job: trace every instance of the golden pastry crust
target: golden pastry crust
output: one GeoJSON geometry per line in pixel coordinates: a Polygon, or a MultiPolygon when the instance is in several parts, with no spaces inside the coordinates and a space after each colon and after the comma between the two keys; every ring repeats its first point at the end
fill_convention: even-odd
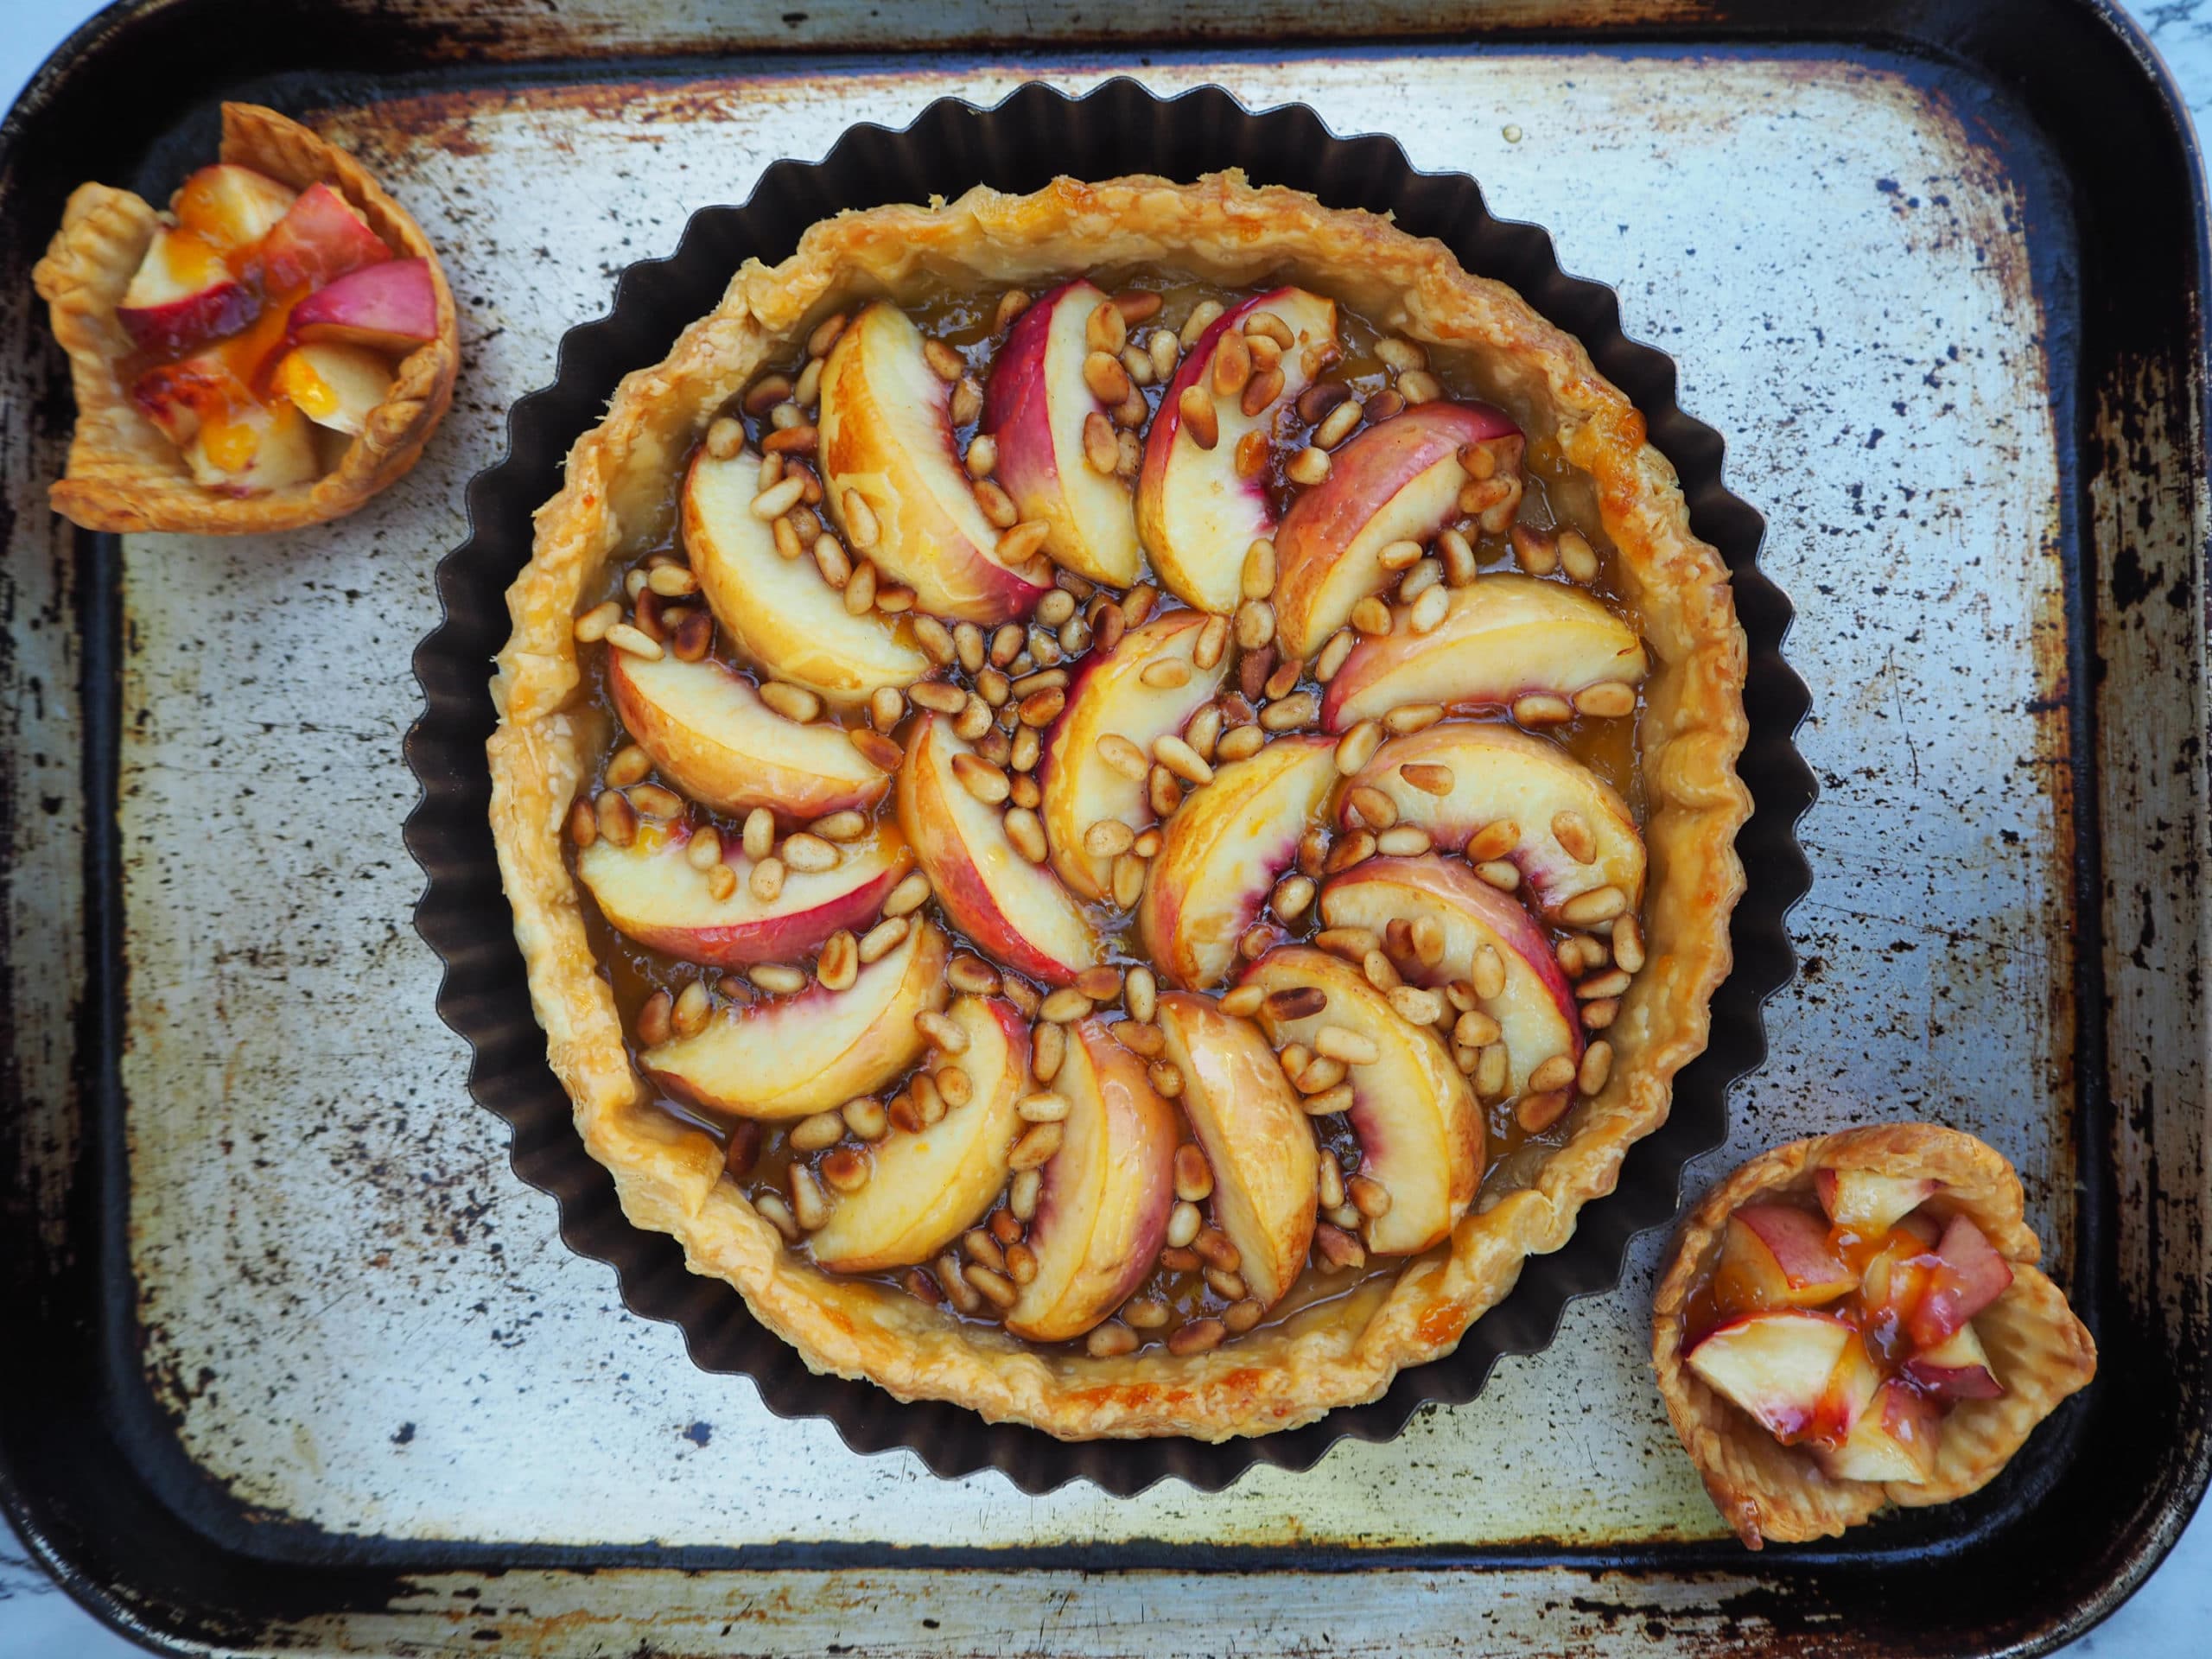
{"type": "Polygon", "coordinates": [[[1682,1224],[1672,1262],[1654,1297],[1652,1360],[1670,1418],[1716,1505],[1747,1547],[1840,1535],[1889,1503],[1914,1508],[1943,1503],[1979,1490],[1999,1473],[2038,1422],[2095,1375],[2094,1344],[2056,1286],[2037,1268],[2040,1243],[2024,1219],[2024,1194],[2015,1170],[2000,1154],[1973,1136],[1928,1123],[1872,1126],[1785,1145],[1751,1160],[1709,1192],[1682,1224]],[[1933,1177],[1947,1188],[1926,1206],[1936,1213],[1968,1215],[2014,1269],[2014,1283],[1973,1322],[2007,1391],[1998,1399],[1957,1402],[1947,1416],[1934,1476],[1922,1485],[1833,1479],[1804,1452],[1782,1444],[1688,1369],[1681,1357],[1685,1314],[1690,1296],[1715,1264],[1729,1215],[1751,1201],[1792,1198],[1815,1205],[1814,1176],[1823,1168],[1866,1170],[1907,1178],[1933,1177]]]}
{"type": "Polygon", "coordinates": [[[563,489],[538,512],[533,560],[508,592],[514,627],[493,685],[501,723],[490,743],[495,836],[537,1010],[588,1149],[613,1170],[628,1217],[679,1239],[693,1271],[724,1279],[817,1370],[871,1378],[899,1398],[938,1397],[1071,1439],[1180,1433],[1212,1440],[1291,1427],[1382,1394],[1399,1369],[1449,1354],[1470,1324],[1510,1291],[1528,1255],[1562,1246],[1584,1203],[1611,1191],[1627,1148],[1665,1120],[1674,1074],[1706,1046],[1709,998],[1730,967],[1728,918],[1744,883],[1733,842],[1751,804],[1733,766],[1745,741],[1745,645],[1722,560],[1690,532],[1677,479],[1624,396],[1597,374],[1583,348],[1501,284],[1467,275],[1442,245],[1286,188],[1254,188],[1231,172],[1181,186],[1151,177],[1055,184],[1020,198],[978,188],[952,203],[849,213],[812,226],[782,265],[745,264],[713,313],[686,328],[665,361],[625,378],[604,421],[571,449],[563,489]],[[666,530],[671,478],[721,408],[825,315],[864,297],[918,298],[945,277],[1020,286],[1109,264],[1173,266],[1231,286],[1296,281],[1333,296],[1388,329],[1436,347],[1468,348],[1484,391],[1531,430],[1554,431],[1568,459],[1586,474],[1654,658],[1642,735],[1652,884],[1646,908],[1649,954],[1610,1033],[1618,1056],[1605,1090],[1574,1109],[1566,1143],[1499,1175],[1441,1248],[1361,1291],[1200,1355],[1097,1359],[1031,1350],[995,1331],[956,1322],[896,1292],[823,1274],[791,1249],[728,1181],[713,1141],[651,1108],[588,944],[561,829],[586,766],[573,619],[614,556],[640,550],[666,530]]]}
{"type": "Polygon", "coordinates": [[[92,182],[78,187],[66,204],[63,223],[33,274],[36,291],[48,302],[53,331],[69,357],[78,416],[64,476],[49,491],[53,510],[90,531],[248,533],[292,529],[349,514],[410,469],[450,404],[458,361],[457,321],[450,292],[435,252],[416,224],[352,157],[290,119],[260,105],[225,103],[219,160],[253,167],[296,190],[327,182],[360,211],[380,238],[402,256],[427,258],[436,295],[438,335],[400,361],[392,387],[334,469],[314,481],[245,497],[228,497],[196,482],[178,448],[135,407],[118,370],[134,348],[115,314],[160,221],[156,209],[133,194],[92,182]]]}

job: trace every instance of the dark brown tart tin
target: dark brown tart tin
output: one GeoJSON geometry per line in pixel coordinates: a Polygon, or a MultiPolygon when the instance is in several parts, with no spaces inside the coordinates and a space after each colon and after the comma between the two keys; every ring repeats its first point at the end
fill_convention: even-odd
{"type": "Polygon", "coordinates": [[[437,568],[446,619],[414,656],[427,706],[405,748],[425,795],[407,824],[407,843],[429,878],[414,919],[447,967],[439,1013],[474,1047],[470,1092],[512,1125],[514,1171],[558,1201],[562,1236],[573,1249],[614,1266],[627,1307],[680,1326],[696,1364],[750,1377],[777,1414],[826,1418],[856,1453],[906,1446],[948,1478],[995,1467],[1031,1494],[1081,1478],[1123,1496],[1172,1474],[1205,1492],[1222,1490],[1257,1461],[1303,1471],[1341,1436],[1387,1440],[1423,1405],[1471,1400],[1499,1357],[1546,1347],[1569,1300],[1614,1288],[1631,1237],[1675,1217],[1686,1163],[1725,1139],[1727,1089],[1765,1058],[1760,1005],[1795,971],[1784,915],[1811,880],[1793,830],[1815,786],[1790,739],[1808,706],[1807,690],[1780,655],[1792,608],[1756,565],[1764,520],[1723,484],[1721,436],[1676,407],[1672,360],[1623,334],[1613,291],[1562,272],[1543,229],[1493,218],[1471,177],[1419,172],[1388,137],[1337,137],[1303,105],[1254,112],[1212,86],[1165,99],[1119,78],[1078,99],[1031,83],[988,110],[944,99],[903,130],[853,127],[820,162],[777,162],[743,205],[696,212],[673,254],[624,270],[610,314],[565,334],[553,384],[512,409],[507,455],[469,486],[470,539],[437,568]],[[1694,530],[1726,558],[1749,646],[1750,741],[1739,765],[1756,810],[1738,839],[1748,884],[1732,925],[1735,969],[1713,999],[1710,1046],[1677,1077],[1670,1120],[1630,1153],[1615,1193],[1586,1206],[1566,1249],[1529,1259],[1513,1293],[1472,1326],[1452,1357],[1400,1373],[1383,1397],[1294,1431],[1210,1445],[1185,1438],[1071,1443],[942,1402],[900,1403],[872,1382],[814,1375],[786,1343],[754,1322],[733,1287],[687,1271],[675,1240],[632,1226],[619,1207],[611,1175],[585,1153],[534,1016],[489,834],[486,742],[494,727],[487,666],[511,628],[503,592],[531,556],[532,513],[557,487],[561,462],[575,439],[599,420],[620,376],[662,359],[681,329],[718,302],[731,272],[748,257],[780,261],[810,224],[843,210],[957,195],[979,182],[1013,194],[1039,189],[1057,175],[1094,179],[1141,172],[1185,179],[1229,167],[1312,193],[1329,206],[1391,213],[1402,229],[1443,240],[1470,271],[1503,280],[1578,339],[1646,417],[1651,441],[1678,468],[1694,530]]]}

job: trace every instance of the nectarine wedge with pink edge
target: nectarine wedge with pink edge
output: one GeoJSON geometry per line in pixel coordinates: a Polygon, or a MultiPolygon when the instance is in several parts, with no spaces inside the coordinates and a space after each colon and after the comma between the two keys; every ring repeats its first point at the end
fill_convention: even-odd
{"type": "Polygon", "coordinates": [[[1185,1079],[1179,1103],[1212,1173],[1212,1219],[1240,1252],[1242,1274],[1254,1299],[1269,1307],[1291,1287],[1305,1264],[1315,1227],[1319,1151],[1309,1121],[1266,1039],[1251,1021],[1224,1012],[1213,999],[1187,992],[1169,992],[1159,998],[1157,1019],[1169,1058],[1185,1079]]]}
{"type": "Polygon", "coordinates": [[[857,556],[870,559],[887,577],[913,590],[918,609],[945,618],[992,626],[1027,614],[1051,586],[1051,565],[1039,556],[1010,569],[995,553],[1001,533],[985,516],[953,447],[949,387],[928,364],[918,327],[887,301],[867,306],[837,338],[821,374],[818,449],[827,505],[857,556]],[[865,502],[874,531],[858,534],[846,503],[849,492],[865,502]]]}
{"type": "Polygon", "coordinates": [[[1462,446],[1512,435],[1518,429],[1503,412],[1487,405],[1439,402],[1420,404],[1361,432],[1333,453],[1327,478],[1302,492],[1284,515],[1275,538],[1278,571],[1274,596],[1278,636],[1287,654],[1309,658],[1349,619],[1359,601],[1382,589],[1391,580],[1379,556],[1391,543],[1427,540],[1457,518],[1459,492],[1471,480],[1458,457],[1462,446]]]}
{"type": "Polygon", "coordinates": [[[1327,880],[1320,893],[1320,915],[1326,926],[1365,928],[1381,937],[1393,920],[1431,919],[1441,929],[1443,952],[1432,968],[1410,961],[1402,967],[1411,982],[1429,987],[1478,982],[1477,957],[1485,948],[1496,950],[1503,969],[1503,988],[1497,995],[1478,1000],[1478,1007],[1497,1022],[1508,1058],[1506,1097],[1522,1095],[1531,1071],[1548,1058],[1562,1055],[1579,1065],[1584,1045],[1575,995],[1542,933],[1519,901],[1480,880],[1462,861],[1432,855],[1416,858],[1371,858],[1327,880]]]}
{"type": "Polygon", "coordinates": [[[1171,379],[1150,427],[1137,487],[1137,528],[1155,573],[1172,593],[1197,608],[1225,614],[1239,604],[1242,566],[1252,541],[1274,535],[1278,519],[1267,491],[1266,469],[1242,476],[1236,461],[1240,444],[1250,434],[1269,435],[1283,402],[1296,399],[1338,351],[1335,302],[1292,287],[1255,296],[1233,307],[1200,334],[1171,379]],[[1283,385],[1272,400],[1247,415],[1243,394],[1217,395],[1212,388],[1216,359],[1224,339],[1262,312],[1279,319],[1294,337],[1280,359],[1283,385]],[[1192,388],[1210,400],[1215,429],[1211,444],[1184,419],[1180,401],[1192,388]]]}
{"type": "Polygon", "coordinates": [[[702,447],[687,473],[680,505],[681,533],[694,575],[731,649],[778,679],[811,691],[841,708],[861,704],[879,688],[904,690],[936,672],[925,653],[899,636],[892,619],[873,610],[855,616],[810,556],[786,560],[777,551],[772,528],[749,511],[758,490],[760,456],[747,450],[719,461],[702,447]]]}
{"type": "Polygon", "coordinates": [[[295,340],[334,342],[402,355],[437,336],[435,289],[427,258],[415,257],[382,262],[353,271],[308,295],[292,308],[287,327],[295,340]]]}
{"type": "Polygon", "coordinates": [[[913,855],[894,830],[845,847],[840,865],[831,871],[788,873],[775,899],[762,902],[750,890],[753,861],[732,842],[721,855],[737,878],[728,897],[714,898],[706,873],[688,861],[694,830],[680,823],[665,834],[641,832],[628,848],[601,837],[577,855],[576,873],[609,922],[627,938],[689,961],[726,969],[804,959],[839,929],[864,930],[874,921],[890,892],[913,865],[913,855]]]}
{"type": "Polygon", "coordinates": [[[957,1062],[970,1081],[970,1096],[934,1124],[914,1133],[898,1129],[861,1153],[872,1166],[869,1179],[858,1192],[839,1197],[826,1224],[810,1236],[810,1247],[816,1262],[835,1272],[865,1272],[930,1261],[988,1212],[1009,1179],[1012,1147],[1024,1126],[1014,1103],[1031,1086],[1027,1070],[1031,1046],[1027,1023],[1009,1002],[965,995],[954,1001],[947,1015],[969,1039],[957,1062]]]}
{"type": "Polygon", "coordinates": [[[1114,1039],[1103,1021],[1089,1018],[1068,1028],[1066,1052],[1052,1086],[1068,1103],[1060,1147],[1045,1165],[1042,1187],[1027,1242],[1038,1269],[1004,1317],[1007,1331],[1032,1341],[1050,1342],[1077,1337],[1109,1317],[1153,1270],[1174,1199],[1173,1158],[1179,1135],[1175,1110],[1151,1086],[1143,1060],[1114,1039]]]}
{"type": "MultiPolygon", "coordinates": [[[[1505,724],[1447,721],[1383,742],[1351,783],[1376,789],[1391,800],[1400,822],[1421,827],[1444,849],[1460,851],[1478,831],[1488,830],[1503,844],[1508,826],[1514,834],[1501,850],[1478,844],[1479,856],[1510,863],[1545,913],[1573,922],[1582,910],[1572,901],[1611,887],[1628,910],[1641,901],[1646,863],[1643,846],[1627,805],[1610,785],[1559,745],[1505,724]],[[1424,786],[1408,780],[1408,766],[1424,786]]],[[[1348,790],[1338,810],[1348,827],[1354,811],[1348,790]]]]}
{"type": "Polygon", "coordinates": [[[694,801],[734,816],[764,806],[785,823],[802,822],[846,809],[868,810],[887,792],[891,780],[833,723],[793,721],[767,707],[750,681],[712,658],[689,663],[666,654],[656,661],[614,649],[607,653],[607,685],[623,723],[667,780],[694,801]]]}
{"type": "Polygon", "coordinates": [[[1095,470],[1085,459],[1085,419],[1105,411],[1085,378],[1090,316],[1109,297],[1090,282],[1079,279],[1050,291],[1021,313],[993,359],[981,425],[998,447],[995,476],[1025,518],[1040,520],[1051,527],[1043,550],[1057,563],[1092,581],[1124,589],[1136,582],[1141,563],[1130,486],[1117,475],[1095,470]]]}
{"type": "Polygon", "coordinates": [[[944,1010],[950,995],[944,973],[950,950],[943,931],[925,922],[876,963],[863,966],[849,988],[834,992],[815,980],[798,994],[720,1009],[695,1036],[677,1036],[638,1055],[640,1066],[671,1095],[695,1105],[752,1118],[782,1122],[832,1109],[892,1083],[919,1059],[927,1044],[915,1025],[916,1014],[944,1010]]]}
{"type": "Polygon", "coordinates": [[[394,256],[359,211],[331,185],[317,182],[300,194],[277,224],[261,240],[259,256],[264,291],[272,296],[289,295],[325,286],[359,268],[391,260],[394,256]]]}
{"type": "Polygon", "coordinates": [[[971,749],[941,716],[925,712],[913,724],[898,778],[897,810],[900,824],[949,918],[1000,963],[1052,985],[1065,985],[1103,958],[1103,943],[1090,916],[1049,868],[1029,862],[1009,838],[999,807],[982,800],[961,781],[959,761],[979,765],[971,749]]]}
{"type": "Polygon", "coordinates": [[[1150,862],[1138,912],[1141,937],[1157,969],[1176,986],[1203,989],[1222,982],[1235,964],[1238,937],[1257,919],[1274,882],[1294,862],[1300,838],[1322,819],[1337,779],[1333,740],[1315,734],[1279,736],[1249,757],[1224,765],[1169,818],[1159,853],[1150,862]]]}
{"type": "Polygon", "coordinates": [[[1118,736],[1147,755],[1159,737],[1180,734],[1192,715],[1214,696],[1229,669],[1226,653],[1210,671],[1197,668],[1192,653],[1206,618],[1201,613],[1178,609],[1154,618],[1126,634],[1112,650],[1086,654],[1068,690],[1067,703],[1045,743],[1040,766],[1042,816],[1054,867],[1072,892],[1087,899],[1100,900],[1109,893],[1113,857],[1086,850],[1085,832],[1100,822],[1116,822],[1140,832],[1155,822],[1144,782],[1115,767],[1100,750],[1102,740],[1118,736]],[[1188,676],[1179,685],[1154,685],[1144,675],[1172,678],[1178,668],[1188,676]]]}
{"type": "Polygon", "coordinates": [[[1701,1381],[1753,1417],[1771,1433],[1789,1442],[1801,1438],[1815,1425],[1832,1377],[1857,1335],[1851,1326],[1831,1314],[1800,1310],[1757,1312],[1727,1320],[1701,1338],[1686,1354],[1687,1365],[1701,1381]]]}
{"type": "Polygon", "coordinates": [[[1362,1173],[1389,1195],[1389,1209],[1366,1217],[1361,1228],[1368,1249],[1380,1255],[1414,1254],[1443,1241],[1472,1201],[1483,1165],[1486,1135],[1471,1090],[1434,1032],[1404,1020],[1357,969],[1330,953],[1293,944],[1272,950],[1250,968],[1241,982],[1266,993],[1256,1018],[1277,1049],[1295,1041],[1319,1053],[1350,1053],[1344,1083],[1353,1094],[1348,1118],[1361,1147],[1362,1173]]]}
{"type": "Polygon", "coordinates": [[[261,309],[257,296],[233,272],[218,251],[188,232],[166,226],[157,229],[116,311],[117,321],[139,348],[164,356],[174,356],[246,326],[261,309]]]}
{"type": "Polygon", "coordinates": [[[1503,709],[1526,695],[1549,694],[1571,700],[1592,686],[1612,683],[1637,686],[1648,670],[1647,654],[1634,631],[1600,601],[1571,585],[1500,571],[1450,594],[1443,620],[1425,634],[1411,629],[1405,606],[1395,607],[1392,632],[1358,640],[1323,694],[1324,723],[1338,732],[1403,705],[1434,703],[1456,713],[1503,709]]]}

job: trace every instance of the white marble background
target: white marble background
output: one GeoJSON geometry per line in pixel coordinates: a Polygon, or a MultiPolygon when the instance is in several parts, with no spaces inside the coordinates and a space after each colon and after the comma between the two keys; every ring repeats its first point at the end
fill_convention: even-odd
{"type": "MultiPolygon", "coordinates": [[[[2152,1581],[2104,1626],[2069,1649],[2068,1655],[2122,1654],[2153,1659],[2204,1652],[2212,1613],[2212,1522],[2201,1516],[2152,1581]]],[[[38,1659],[117,1659],[137,1649],[80,1612],[25,1556],[10,1534],[0,1525],[0,1656],[38,1656],[38,1659]]],[[[98,7],[94,0],[0,0],[0,95],[10,99],[48,52],[98,7]]],[[[2212,6],[2201,0],[2171,0],[2135,8],[2183,86],[2190,108],[2201,122],[2212,101],[2212,6]]]]}

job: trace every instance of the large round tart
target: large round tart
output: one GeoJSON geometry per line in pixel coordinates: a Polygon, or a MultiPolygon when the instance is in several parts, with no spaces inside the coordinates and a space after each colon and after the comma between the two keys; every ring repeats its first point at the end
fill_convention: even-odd
{"type": "Polygon", "coordinates": [[[1579,343],[1433,242],[1230,173],[1185,186],[1141,177],[845,214],[815,226],[779,266],[748,262],[659,365],[629,375],[540,515],[495,684],[493,829],[550,1060],[633,1223],[669,1234],[816,1368],[1071,1437],[1263,1434],[1380,1395],[1400,1368],[1441,1357],[1613,1183],[1625,1150],[1665,1120],[1675,1073],[1703,1048],[1738,893],[1745,645],[1720,558],[1691,532],[1675,474],[1579,343]]]}

